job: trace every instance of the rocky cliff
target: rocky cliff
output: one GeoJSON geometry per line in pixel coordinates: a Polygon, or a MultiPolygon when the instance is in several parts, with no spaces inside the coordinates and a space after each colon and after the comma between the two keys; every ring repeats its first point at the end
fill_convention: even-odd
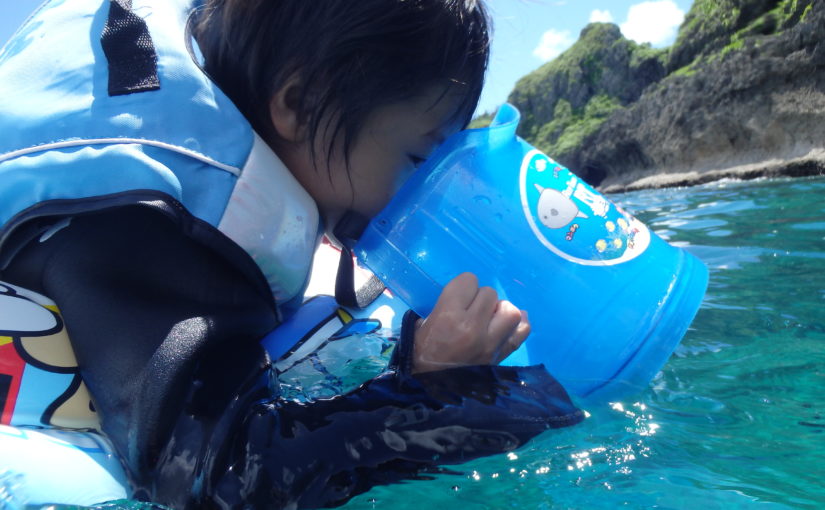
{"type": "Polygon", "coordinates": [[[508,99],[524,113],[519,134],[604,191],[700,183],[724,177],[825,174],[825,3],[821,0],[695,0],[673,47],[659,51],[625,40],[613,24],[588,25],[573,48],[520,81],[508,99]]]}

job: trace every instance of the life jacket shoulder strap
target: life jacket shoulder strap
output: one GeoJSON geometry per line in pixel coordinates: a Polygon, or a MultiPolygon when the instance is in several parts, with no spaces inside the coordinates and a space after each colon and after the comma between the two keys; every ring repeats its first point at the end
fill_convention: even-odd
{"type": "Polygon", "coordinates": [[[133,12],[131,0],[110,0],[108,16],[101,37],[101,44],[108,63],[108,92],[110,96],[123,95],[160,89],[160,82],[158,74],[158,59],[154,44],[145,21],[133,12]]]}

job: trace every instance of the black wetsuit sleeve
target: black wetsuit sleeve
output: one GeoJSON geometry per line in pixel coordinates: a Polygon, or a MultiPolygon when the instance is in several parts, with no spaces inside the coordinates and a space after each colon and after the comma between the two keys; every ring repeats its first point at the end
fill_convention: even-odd
{"type": "Polygon", "coordinates": [[[207,225],[163,203],[120,207],[63,221],[32,222],[13,237],[8,246],[24,245],[1,275],[5,281],[42,293],[55,301],[62,316],[76,356],[80,373],[90,392],[104,431],[109,435],[133,475],[145,473],[165,445],[189,387],[198,382],[196,371],[210,351],[222,352],[227,362],[208,378],[217,388],[235,392],[244,370],[258,372],[267,364],[257,346],[259,339],[278,325],[275,306],[268,288],[261,288],[243,262],[244,253],[236,245],[207,225]],[[48,228],[54,222],[63,229],[48,228]]]}
{"type": "Polygon", "coordinates": [[[259,339],[277,325],[277,312],[270,296],[233,247],[222,246],[220,240],[205,241],[203,224],[141,204],[72,219],[69,226],[25,244],[2,275],[4,279],[52,297],[61,310],[83,376],[107,434],[122,457],[137,497],[181,508],[309,508],[339,504],[374,485],[410,477],[441,464],[457,464],[480,456],[512,450],[546,429],[574,424],[582,418],[563,390],[542,367],[462,367],[411,377],[407,365],[412,344],[410,328],[406,326],[393,369],[344,396],[302,404],[278,398],[276,381],[259,339]]]}
{"type": "Polygon", "coordinates": [[[523,368],[482,366],[465,366],[410,377],[396,372],[386,373],[348,394],[307,404],[279,400],[257,403],[247,415],[240,434],[236,435],[227,456],[232,459],[231,469],[222,472],[211,493],[219,501],[237,501],[238,494],[254,508],[271,506],[275,494],[278,506],[313,508],[340,504],[375,485],[391,483],[411,478],[444,464],[457,464],[484,456],[512,451],[547,429],[568,426],[579,422],[583,415],[573,407],[560,385],[540,366],[523,368]],[[260,466],[278,466],[274,471],[260,466]]]}

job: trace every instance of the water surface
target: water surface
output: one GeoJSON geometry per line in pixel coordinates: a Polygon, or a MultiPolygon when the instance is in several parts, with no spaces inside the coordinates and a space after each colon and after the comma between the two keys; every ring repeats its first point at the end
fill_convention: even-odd
{"type": "Polygon", "coordinates": [[[545,433],[520,451],[452,467],[461,474],[442,474],[396,486],[376,488],[350,502],[344,509],[420,510],[424,508],[499,509],[612,509],[617,508],[708,509],[755,508],[762,509],[825,508],[825,239],[825,178],[803,178],[741,182],[717,182],[697,187],[633,192],[609,197],[649,225],[659,235],[699,257],[710,267],[711,277],[707,297],[684,340],[647,391],[626,401],[589,409],[591,417],[578,427],[545,433]]]}
{"type": "MultiPolygon", "coordinates": [[[[398,485],[375,488],[345,504],[344,509],[421,510],[431,508],[459,508],[463,510],[660,508],[665,509],[825,509],[825,296],[825,177],[743,182],[718,182],[698,187],[634,192],[609,197],[649,225],[658,235],[700,257],[712,272],[707,297],[685,338],[648,390],[625,401],[587,409],[591,416],[576,427],[545,433],[518,451],[476,461],[398,485]]],[[[362,338],[363,357],[340,379],[311,369],[298,380],[284,379],[284,391],[294,397],[352,386],[382,368],[389,352],[386,338],[362,338]]],[[[151,507],[123,502],[101,507],[145,510],[151,507]]]]}

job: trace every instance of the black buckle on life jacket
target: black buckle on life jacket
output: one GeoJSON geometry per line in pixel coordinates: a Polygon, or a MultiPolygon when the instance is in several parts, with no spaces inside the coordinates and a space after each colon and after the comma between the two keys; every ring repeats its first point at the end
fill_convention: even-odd
{"type": "Polygon", "coordinates": [[[341,252],[335,286],[335,298],[339,304],[346,307],[362,309],[369,305],[384,291],[385,287],[381,281],[373,274],[364,285],[356,290],[354,280],[354,262],[352,250],[369,222],[367,218],[353,211],[347,211],[338,222],[333,230],[333,234],[341,245],[341,252]]]}
{"type": "Polygon", "coordinates": [[[145,21],[133,12],[131,0],[110,0],[108,16],[101,37],[101,44],[108,63],[108,92],[110,96],[122,95],[156,90],[160,88],[160,82],[158,74],[157,55],[152,39],[145,21]]]}

